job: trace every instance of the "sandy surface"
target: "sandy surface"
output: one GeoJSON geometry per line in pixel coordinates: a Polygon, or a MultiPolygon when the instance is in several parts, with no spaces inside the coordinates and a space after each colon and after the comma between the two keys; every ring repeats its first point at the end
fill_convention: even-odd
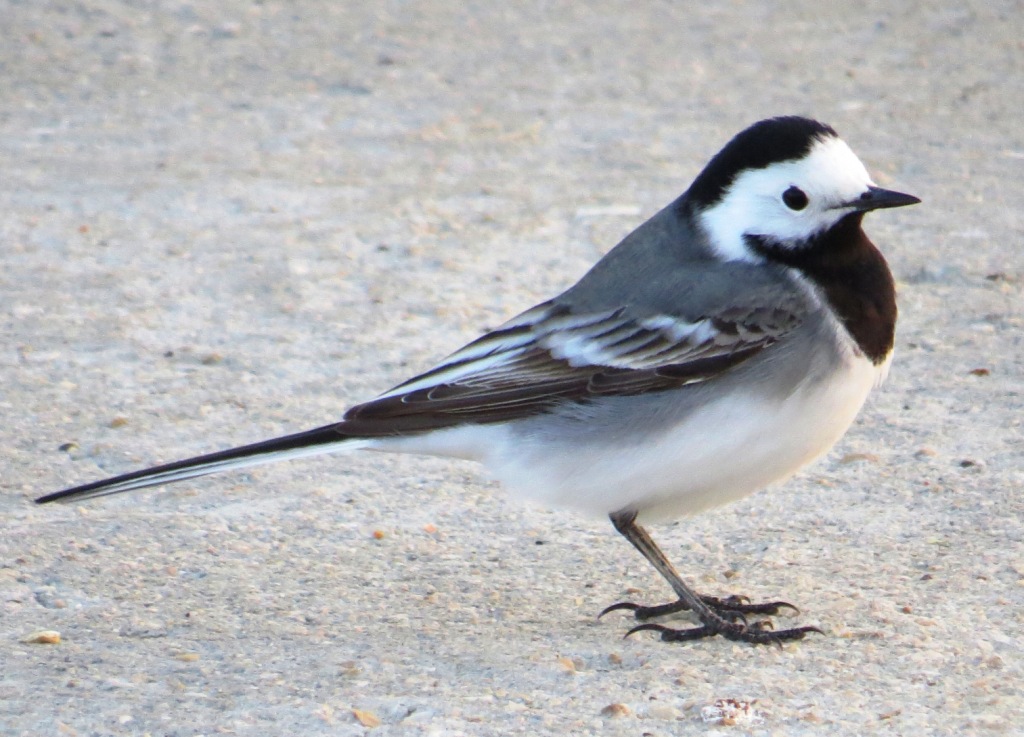
{"type": "Polygon", "coordinates": [[[133,3],[4,3],[0,37],[0,321],[0,444],[0,735],[360,735],[393,735],[1014,734],[1023,730],[1024,474],[1024,255],[1022,16],[1018,2],[926,3],[911,11],[873,0],[825,10],[817,0],[770,12],[752,3],[581,3],[303,2],[133,3]],[[644,634],[623,642],[627,617],[594,615],[620,597],[664,601],[668,590],[606,522],[509,503],[473,465],[364,454],[299,462],[71,507],[33,507],[37,494],[157,462],[325,423],[522,309],[568,285],[621,236],[679,193],[724,140],[758,117],[808,113],[835,125],[882,183],[921,195],[924,206],[872,216],[867,224],[899,277],[902,315],[895,368],[838,449],[784,487],[653,533],[699,589],[792,599],[827,634],[781,648],[757,648],[716,640],[672,647],[644,634]],[[735,725],[702,721],[702,709],[726,698],[753,701],[753,720],[735,725]],[[28,634],[57,629],[61,644],[25,644],[28,634]]]}

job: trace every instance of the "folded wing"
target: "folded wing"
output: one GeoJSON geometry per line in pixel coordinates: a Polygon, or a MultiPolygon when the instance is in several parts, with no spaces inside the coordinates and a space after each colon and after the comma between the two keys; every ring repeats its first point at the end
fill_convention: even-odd
{"type": "Polygon", "coordinates": [[[576,312],[566,305],[547,301],[464,347],[433,369],[398,386],[372,401],[349,409],[340,428],[355,435],[378,436],[429,430],[460,424],[506,421],[544,412],[564,402],[586,402],[602,396],[631,395],[661,391],[708,380],[732,368],[777,342],[801,323],[801,314],[787,307],[767,308],[732,307],[693,320],[666,314],[629,315],[626,308],[600,312],[576,312]]]}

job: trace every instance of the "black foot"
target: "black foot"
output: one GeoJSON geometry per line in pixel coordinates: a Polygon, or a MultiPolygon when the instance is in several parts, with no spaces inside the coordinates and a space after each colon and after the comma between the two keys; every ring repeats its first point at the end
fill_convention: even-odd
{"type": "Polygon", "coordinates": [[[687,610],[691,610],[700,622],[699,626],[686,629],[673,629],[657,623],[642,624],[631,629],[626,636],[641,631],[654,631],[660,633],[662,641],[689,641],[719,635],[731,640],[760,644],[780,644],[785,641],[801,639],[811,632],[822,632],[815,627],[804,627],[775,631],[769,619],[749,623],[746,615],[774,615],[782,608],[797,609],[791,605],[782,601],[752,604],[745,597],[731,596],[724,599],[700,595],[689,588],[669,561],[644,528],[636,524],[637,513],[627,509],[610,514],[610,518],[617,531],[625,537],[665,579],[680,598],[677,602],[659,606],[643,606],[629,602],[620,602],[605,609],[601,615],[617,610],[631,610],[636,618],[641,620],[687,610]]]}
{"type": "Polygon", "coordinates": [[[654,631],[660,633],[660,639],[665,642],[685,642],[720,635],[730,640],[745,642],[752,644],[781,644],[786,641],[802,640],[809,632],[824,634],[818,627],[807,626],[777,631],[773,630],[770,620],[761,620],[750,624],[735,622],[713,623],[685,629],[674,629],[655,623],[649,623],[638,625],[627,632],[625,638],[639,631],[654,631]]]}
{"type": "MultiPolygon", "coordinates": [[[[819,628],[808,626],[775,631],[771,620],[759,620],[748,624],[747,615],[776,615],[784,608],[799,612],[795,606],[783,601],[751,603],[747,597],[733,595],[725,598],[709,596],[699,596],[700,600],[711,609],[714,618],[696,627],[678,629],[655,623],[641,624],[627,631],[625,638],[642,631],[652,631],[660,633],[660,640],[667,642],[684,642],[720,635],[728,639],[756,644],[780,644],[786,641],[803,639],[806,634],[813,632],[822,633],[819,628]]],[[[600,613],[599,618],[612,611],[623,610],[632,611],[635,618],[641,621],[691,610],[683,600],[661,605],[645,606],[630,602],[619,602],[608,607],[600,613]]]]}
{"type": "MultiPolygon", "coordinates": [[[[737,619],[736,615],[777,615],[782,608],[788,608],[799,614],[798,608],[788,602],[780,601],[766,602],[754,604],[747,597],[734,595],[721,599],[717,597],[701,595],[700,600],[725,619],[733,620],[737,619]]],[[[661,605],[645,606],[630,602],[619,602],[604,609],[598,616],[599,619],[611,611],[622,610],[631,610],[635,618],[642,621],[684,611],[689,611],[690,607],[682,600],[661,605]]]]}

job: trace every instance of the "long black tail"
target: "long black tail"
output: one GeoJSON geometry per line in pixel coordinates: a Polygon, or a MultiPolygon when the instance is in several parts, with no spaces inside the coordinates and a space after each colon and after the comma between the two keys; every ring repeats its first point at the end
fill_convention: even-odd
{"type": "Polygon", "coordinates": [[[253,466],[281,460],[322,454],[359,447],[361,438],[344,435],[341,424],[337,423],[302,432],[239,447],[182,460],[51,493],[34,500],[39,504],[54,502],[66,503],[194,478],[223,471],[253,466]]]}

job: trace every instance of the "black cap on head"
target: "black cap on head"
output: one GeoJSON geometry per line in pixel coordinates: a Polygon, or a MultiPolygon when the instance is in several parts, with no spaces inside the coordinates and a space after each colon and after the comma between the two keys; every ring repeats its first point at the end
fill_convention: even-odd
{"type": "Polygon", "coordinates": [[[827,137],[836,137],[837,133],[829,126],[811,119],[797,116],[784,116],[759,121],[738,134],[717,154],[713,157],[688,190],[686,200],[704,208],[717,202],[739,174],[744,170],[764,168],[774,163],[800,159],[808,153],[815,142],[827,137]]]}

